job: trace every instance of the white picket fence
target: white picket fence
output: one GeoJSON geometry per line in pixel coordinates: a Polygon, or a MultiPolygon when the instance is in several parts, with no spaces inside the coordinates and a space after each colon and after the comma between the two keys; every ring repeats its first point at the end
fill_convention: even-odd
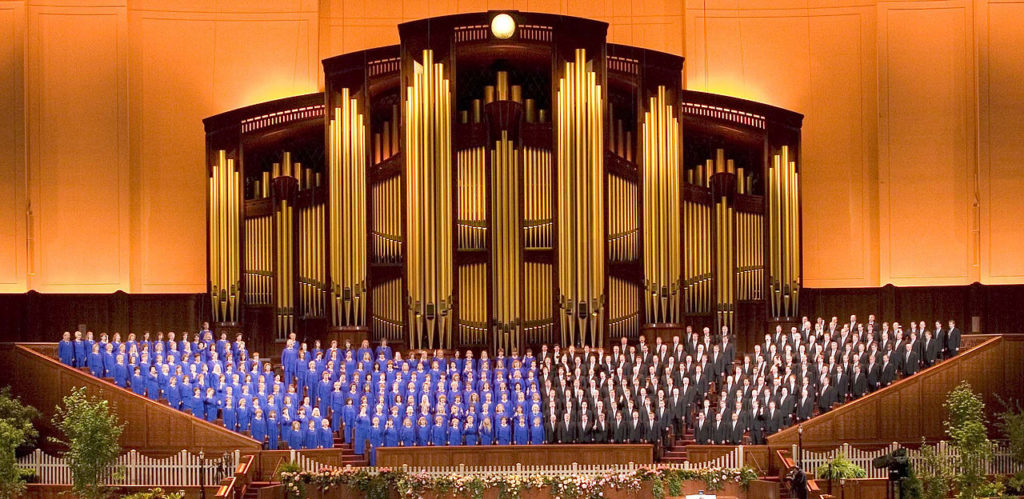
{"type": "MultiPolygon", "coordinates": [[[[802,468],[812,473],[840,453],[851,462],[865,469],[868,478],[887,478],[887,469],[875,469],[871,462],[876,458],[890,453],[904,447],[907,451],[907,457],[916,469],[921,469],[925,466],[922,449],[905,447],[895,442],[886,447],[870,451],[858,449],[846,443],[835,449],[825,452],[816,452],[804,450],[802,457],[802,468]]],[[[993,456],[986,464],[986,474],[1012,474],[1022,470],[1022,465],[1014,463],[1007,443],[1001,441],[993,443],[993,456]]],[[[929,446],[934,449],[938,457],[955,469],[954,465],[958,460],[958,450],[944,441],[929,446]]],[[[794,445],[792,449],[792,455],[801,461],[798,446],[794,445]]]]}
{"type": "MultiPolygon", "coordinates": [[[[452,466],[413,467],[403,464],[402,471],[421,473],[430,476],[444,476],[455,474],[474,476],[479,475],[510,474],[525,476],[550,476],[554,475],[565,476],[591,476],[598,477],[620,472],[632,472],[644,465],[630,462],[626,464],[596,465],[582,465],[575,463],[567,465],[526,465],[518,464],[510,466],[468,466],[464,464],[452,466]]],[[[744,466],[743,446],[738,446],[727,454],[710,461],[694,463],[688,462],[656,465],[663,468],[696,470],[712,468],[740,468],[744,466]]],[[[344,467],[328,465],[306,456],[301,451],[290,450],[289,461],[298,465],[301,470],[311,472],[324,470],[337,471],[344,467]]]]}
{"type": "MultiPolygon", "coordinates": [[[[162,458],[153,458],[132,450],[119,457],[115,465],[110,468],[106,474],[103,484],[112,486],[127,485],[160,486],[176,486],[180,487],[205,485],[216,486],[222,478],[231,474],[239,461],[239,450],[208,460],[202,452],[197,455],[184,450],[177,454],[162,458]]],[[[17,467],[32,470],[38,478],[38,484],[72,485],[72,477],[70,468],[62,457],[49,455],[38,449],[32,453],[17,460],[17,467]]]]}

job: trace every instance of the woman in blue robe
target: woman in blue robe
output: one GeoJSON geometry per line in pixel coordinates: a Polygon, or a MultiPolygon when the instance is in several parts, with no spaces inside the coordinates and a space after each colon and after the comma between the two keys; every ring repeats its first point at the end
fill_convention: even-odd
{"type": "Polygon", "coordinates": [[[250,430],[250,425],[252,414],[251,410],[248,404],[248,399],[242,398],[238,401],[238,405],[236,409],[236,419],[238,428],[237,431],[242,432],[250,430]]]}
{"type": "Polygon", "coordinates": [[[299,450],[303,449],[304,433],[298,420],[291,422],[291,427],[285,431],[285,440],[290,449],[299,450]]]}
{"type": "Polygon", "coordinates": [[[93,344],[91,353],[89,353],[87,360],[89,371],[95,377],[102,378],[104,374],[102,354],[101,353],[99,344],[93,344]]]}
{"type": "Polygon", "coordinates": [[[444,418],[438,414],[435,418],[434,424],[431,428],[430,435],[430,441],[433,446],[444,446],[447,442],[447,427],[444,422],[444,418]]]}
{"type": "Polygon", "coordinates": [[[207,387],[205,396],[203,400],[203,406],[205,418],[208,422],[215,422],[217,418],[219,406],[216,393],[213,387],[207,387]]]}
{"type": "Polygon", "coordinates": [[[496,440],[498,445],[510,445],[512,442],[512,428],[509,424],[508,418],[500,417],[500,423],[497,430],[497,436],[496,440]]]}
{"type": "Polygon", "coordinates": [[[411,418],[407,417],[403,420],[402,426],[398,430],[398,446],[411,446],[415,445],[415,429],[413,428],[411,418]]]}
{"type": "Polygon", "coordinates": [[[306,425],[306,429],[303,436],[303,449],[314,449],[318,448],[319,441],[318,438],[318,429],[313,420],[309,420],[306,425]]]}
{"type": "Polygon", "coordinates": [[[342,414],[346,404],[346,394],[341,391],[341,382],[334,382],[334,387],[330,394],[330,401],[329,405],[331,409],[331,424],[332,428],[337,429],[341,428],[342,414]]]}
{"type": "Polygon", "coordinates": [[[149,374],[146,379],[146,383],[147,397],[153,400],[159,399],[160,395],[159,380],[159,376],[157,372],[157,368],[154,366],[150,366],[149,374]]]}
{"type": "Polygon", "coordinates": [[[268,413],[267,422],[267,450],[278,450],[279,445],[278,444],[280,436],[280,425],[275,413],[268,413]]]}
{"type": "Polygon", "coordinates": [[[232,431],[237,431],[237,413],[234,404],[233,396],[229,395],[223,399],[223,406],[221,409],[221,416],[224,427],[232,431]]]}
{"type": "Polygon", "coordinates": [[[419,417],[415,431],[415,445],[420,446],[427,446],[430,442],[430,426],[428,426],[426,417],[419,417]]]}
{"type": "Polygon", "coordinates": [[[326,419],[322,419],[318,433],[318,448],[333,448],[334,444],[334,435],[330,426],[330,422],[326,419]]]}
{"type": "Polygon", "coordinates": [[[369,439],[370,447],[369,464],[374,467],[375,463],[376,449],[382,445],[383,441],[383,429],[380,425],[380,418],[375,416],[372,420],[372,425],[369,430],[369,439]]]}
{"type": "Polygon", "coordinates": [[[530,435],[530,430],[526,423],[525,417],[521,415],[516,418],[513,431],[514,439],[514,443],[517,445],[526,445],[529,443],[530,435]]]}
{"type": "MultiPolygon", "coordinates": [[[[131,388],[132,392],[138,395],[142,396],[146,396],[146,379],[142,374],[141,367],[135,367],[131,382],[131,388]]],[[[201,413],[199,416],[202,417],[201,413]]]]}
{"type": "Polygon", "coordinates": [[[368,438],[368,434],[371,424],[371,422],[365,405],[360,408],[358,416],[356,418],[353,442],[355,455],[363,455],[365,451],[365,444],[368,438]]]}
{"type": "Polygon", "coordinates": [[[194,387],[192,391],[193,393],[191,397],[187,398],[184,402],[185,408],[190,410],[195,417],[204,418],[205,414],[203,400],[200,388],[194,387]]]}
{"type": "Polygon", "coordinates": [[[264,418],[262,410],[257,410],[251,422],[251,434],[252,438],[263,444],[267,438],[267,433],[268,423],[266,418],[264,418]]]}
{"type": "Polygon", "coordinates": [[[355,434],[355,424],[357,415],[354,404],[354,400],[351,398],[345,398],[345,405],[341,411],[341,420],[344,426],[344,434],[345,440],[348,444],[354,442],[355,434]]]}
{"type": "Polygon", "coordinates": [[[125,363],[124,356],[119,354],[113,370],[113,377],[116,384],[124,389],[128,386],[129,366],[125,363]]]}
{"type": "Polygon", "coordinates": [[[463,431],[458,417],[452,417],[448,432],[448,440],[447,445],[454,446],[459,446],[463,445],[463,431]]]}
{"type": "Polygon", "coordinates": [[[166,393],[166,397],[168,401],[169,406],[175,409],[181,409],[181,393],[177,384],[177,378],[171,377],[168,385],[168,389],[166,393]]]}
{"type": "Polygon", "coordinates": [[[383,432],[383,441],[382,445],[386,447],[398,447],[398,431],[395,427],[392,421],[389,419],[385,424],[383,432]]]}
{"type": "Polygon", "coordinates": [[[473,415],[467,415],[463,431],[463,436],[465,445],[470,446],[478,444],[479,438],[477,431],[477,426],[476,421],[473,415]]]}
{"type": "Polygon", "coordinates": [[[71,336],[69,332],[65,332],[58,346],[58,355],[59,361],[63,364],[70,366],[74,366],[74,345],[71,341],[71,336]]]}
{"type": "Polygon", "coordinates": [[[479,428],[480,442],[481,445],[492,445],[494,441],[494,431],[490,418],[482,420],[479,428]]]}
{"type": "Polygon", "coordinates": [[[540,416],[533,417],[533,422],[530,428],[530,444],[537,445],[545,443],[545,429],[540,416]]]}

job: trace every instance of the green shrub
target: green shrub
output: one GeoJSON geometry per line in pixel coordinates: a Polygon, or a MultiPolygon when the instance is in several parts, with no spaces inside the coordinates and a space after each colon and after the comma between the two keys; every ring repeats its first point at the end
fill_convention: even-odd
{"type": "Polygon", "coordinates": [[[835,457],[817,468],[815,475],[818,479],[835,480],[855,478],[864,478],[867,472],[861,467],[851,462],[844,456],[842,452],[838,452],[835,457]]]}
{"type": "Polygon", "coordinates": [[[87,396],[84,387],[75,389],[63,399],[63,407],[57,406],[52,424],[64,435],[65,440],[53,439],[67,447],[63,455],[71,471],[73,484],[72,491],[75,495],[90,498],[99,498],[108,495],[103,483],[105,478],[119,473],[113,467],[122,449],[118,441],[125,427],[110,410],[108,400],[87,396]]]}

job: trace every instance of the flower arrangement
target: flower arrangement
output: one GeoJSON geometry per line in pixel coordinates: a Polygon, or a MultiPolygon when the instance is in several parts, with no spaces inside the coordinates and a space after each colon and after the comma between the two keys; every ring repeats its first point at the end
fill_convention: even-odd
{"type": "Polygon", "coordinates": [[[428,491],[441,495],[480,499],[489,488],[496,488],[501,499],[519,497],[524,490],[548,487],[552,495],[567,499],[595,499],[603,496],[606,491],[615,490],[638,493],[647,482],[651,484],[654,497],[660,499],[667,495],[681,495],[684,480],[704,482],[706,490],[722,490],[728,483],[735,483],[745,489],[750,482],[758,478],[756,472],[748,467],[741,468],[679,469],[661,465],[651,465],[628,471],[612,471],[602,476],[492,473],[480,475],[455,473],[443,476],[436,476],[387,468],[351,467],[311,471],[281,471],[280,478],[289,497],[302,497],[306,486],[326,490],[334,487],[347,486],[361,492],[369,499],[387,498],[389,490],[394,490],[403,498],[417,497],[428,491]]]}

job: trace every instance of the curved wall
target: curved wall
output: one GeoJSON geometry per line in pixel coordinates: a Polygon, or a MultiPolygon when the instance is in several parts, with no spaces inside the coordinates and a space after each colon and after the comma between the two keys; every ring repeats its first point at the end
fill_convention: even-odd
{"type": "Polygon", "coordinates": [[[249,104],[322,89],[321,58],[398,41],[398,22],[452,13],[512,8],[590,17],[609,22],[609,41],[685,55],[687,87],[762,101],[804,113],[804,262],[807,287],[1024,283],[1024,228],[1014,216],[1024,210],[1024,86],[1024,55],[1014,48],[1024,43],[1024,2],[1017,0],[931,0],[891,2],[836,0],[672,0],[558,1],[232,0],[205,2],[194,0],[0,0],[0,247],[0,292],[205,292],[203,117],[249,104]]]}

